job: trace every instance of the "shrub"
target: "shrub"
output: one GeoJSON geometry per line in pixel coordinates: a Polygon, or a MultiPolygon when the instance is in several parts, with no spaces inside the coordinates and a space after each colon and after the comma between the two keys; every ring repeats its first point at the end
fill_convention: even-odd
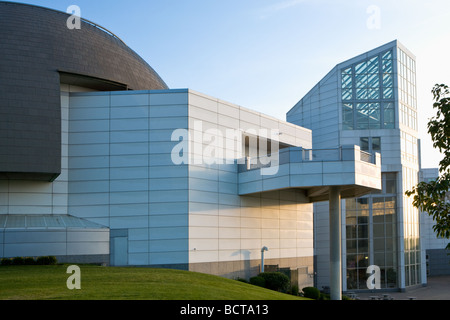
{"type": "Polygon", "coordinates": [[[24,264],[27,265],[34,265],[36,264],[36,260],[32,257],[25,257],[24,260],[24,264]]]}
{"type": "Polygon", "coordinates": [[[289,292],[288,293],[292,295],[297,296],[299,295],[299,288],[297,284],[293,284],[291,287],[289,292]]]}
{"type": "Polygon", "coordinates": [[[23,257],[14,257],[12,260],[12,264],[15,265],[24,265],[25,263],[25,261],[23,257]]]}
{"type": "Polygon", "coordinates": [[[320,293],[319,301],[320,300],[330,300],[330,294],[320,293]]]}
{"type": "Polygon", "coordinates": [[[57,263],[56,257],[52,256],[41,256],[43,257],[38,257],[36,260],[36,264],[41,265],[53,265],[57,263]]]}
{"type": "Polygon", "coordinates": [[[302,289],[304,297],[312,299],[317,300],[320,298],[320,292],[317,288],[313,287],[306,287],[302,289]]]}
{"type": "Polygon", "coordinates": [[[250,279],[250,284],[255,285],[261,287],[265,287],[266,282],[264,278],[260,276],[256,276],[251,278],[250,279]]]}
{"type": "Polygon", "coordinates": [[[36,259],[35,259],[31,257],[26,257],[2,258],[0,261],[0,265],[4,266],[11,265],[53,265],[57,263],[57,261],[56,257],[52,256],[43,256],[36,259]]]}
{"type": "Polygon", "coordinates": [[[290,285],[290,280],[288,276],[282,273],[278,272],[263,272],[265,273],[260,273],[259,276],[263,278],[265,281],[265,288],[277,291],[286,292],[288,289],[290,285]]]}

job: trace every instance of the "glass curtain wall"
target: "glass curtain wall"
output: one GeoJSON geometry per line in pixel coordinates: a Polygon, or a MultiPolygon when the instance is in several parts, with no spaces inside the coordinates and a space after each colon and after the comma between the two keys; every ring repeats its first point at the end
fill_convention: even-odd
{"type": "Polygon", "coordinates": [[[394,90],[394,84],[393,77],[394,73],[393,62],[393,52],[390,50],[344,69],[341,74],[342,83],[343,121],[343,130],[366,129],[391,129],[395,127],[394,90]]]}
{"type": "Polygon", "coordinates": [[[382,173],[383,188],[381,192],[372,194],[361,198],[347,199],[345,207],[346,223],[346,252],[347,290],[367,289],[367,280],[369,275],[366,273],[368,266],[373,265],[379,266],[381,271],[381,288],[394,288],[398,286],[397,235],[397,189],[396,185],[397,173],[382,173]]]}
{"type": "MultiPolygon", "coordinates": [[[[403,191],[411,190],[413,186],[417,184],[419,171],[418,165],[419,161],[417,131],[417,103],[416,80],[416,65],[414,60],[403,50],[399,47],[397,52],[398,74],[399,100],[399,105],[401,140],[402,173],[403,191]]],[[[405,286],[409,286],[416,285],[421,283],[421,270],[420,266],[421,262],[419,222],[419,211],[412,204],[413,199],[408,197],[403,197],[403,224],[404,246],[405,286]]]]}
{"type": "MultiPolygon", "coordinates": [[[[397,196],[397,173],[393,172],[382,173],[383,191],[360,198],[346,200],[345,210],[346,222],[346,256],[347,290],[367,289],[367,266],[376,265],[381,268],[381,288],[394,288],[399,286],[398,240],[397,227],[399,202],[397,196]]],[[[395,110],[396,106],[396,96],[394,92],[394,49],[390,49],[358,62],[341,70],[342,88],[342,130],[353,130],[392,129],[396,128],[395,110]]],[[[360,146],[362,150],[373,152],[381,152],[381,137],[360,137],[360,146]]]]}

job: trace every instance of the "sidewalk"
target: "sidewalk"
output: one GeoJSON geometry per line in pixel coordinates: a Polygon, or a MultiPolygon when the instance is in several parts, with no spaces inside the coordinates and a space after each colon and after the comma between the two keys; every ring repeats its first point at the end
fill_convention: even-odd
{"type": "Polygon", "coordinates": [[[437,277],[432,277],[427,279],[427,286],[423,287],[419,287],[414,289],[408,290],[405,292],[385,292],[379,293],[375,292],[369,293],[358,293],[357,295],[360,300],[370,300],[374,297],[380,297],[382,298],[383,294],[388,294],[395,300],[450,300],[450,276],[439,276],[437,277]]]}

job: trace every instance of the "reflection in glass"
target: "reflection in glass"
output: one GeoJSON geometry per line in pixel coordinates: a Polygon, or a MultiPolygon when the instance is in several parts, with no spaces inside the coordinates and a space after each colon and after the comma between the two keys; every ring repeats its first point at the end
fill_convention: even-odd
{"type": "Polygon", "coordinates": [[[343,111],[343,130],[364,129],[377,129],[386,128],[391,129],[395,127],[395,114],[393,105],[386,104],[386,100],[394,99],[394,90],[392,50],[388,51],[356,64],[352,67],[342,69],[342,102],[359,102],[354,109],[350,110],[348,107],[344,106],[343,111]],[[383,100],[383,104],[379,103],[383,100]]]}

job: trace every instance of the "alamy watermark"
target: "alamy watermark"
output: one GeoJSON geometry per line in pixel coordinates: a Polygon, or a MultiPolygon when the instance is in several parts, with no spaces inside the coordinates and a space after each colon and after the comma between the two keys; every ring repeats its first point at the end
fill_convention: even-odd
{"type": "Polygon", "coordinates": [[[245,130],[237,129],[230,129],[220,130],[216,128],[211,128],[203,130],[203,121],[195,121],[193,126],[190,130],[186,129],[178,129],[174,130],[171,136],[171,141],[179,141],[172,150],[171,155],[172,162],[177,165],[185,164],[202,165],[225,164],[244,164],[260,164],[261,175],[274,175],[278,173],[279,163],[279,133],[278,129],[249,129],[245,130]]]}
{"type": "Polygon", "coordinates": [[[70,291],[75,289],[80,290],[81,288],[81,271],[78,265],[72,265],[67,268],[67,273],[72,275],[68,277],[68,278],[66,282],[67,287],[70,291]]]}
{"type": "Polygon", "coordinates": [[[367,288],[371,290],[376,289],[381,289],[381,274],[380,267],[375,265],[370,265],[367,269],[366,273],[370,275],[367,280],[366,282],[367,288]]]}
{"type": "Polygon", "coordinates": [[[66,12],[71,15],[67,20],[66,22],[67,28],[71,30],[76,29],[81,29],[81,10],[79,6],[75,5],[72,5],[68,7],[66,12]]]}
{"type": "Polygon", "coordinates": [[[381,9],[379,6],[375,5],[371,5],[367,8],[366,13],[370,15],[369,16],[366,22],[366,25],[369,30],[377,30],[381,29],[381,9]]]}

